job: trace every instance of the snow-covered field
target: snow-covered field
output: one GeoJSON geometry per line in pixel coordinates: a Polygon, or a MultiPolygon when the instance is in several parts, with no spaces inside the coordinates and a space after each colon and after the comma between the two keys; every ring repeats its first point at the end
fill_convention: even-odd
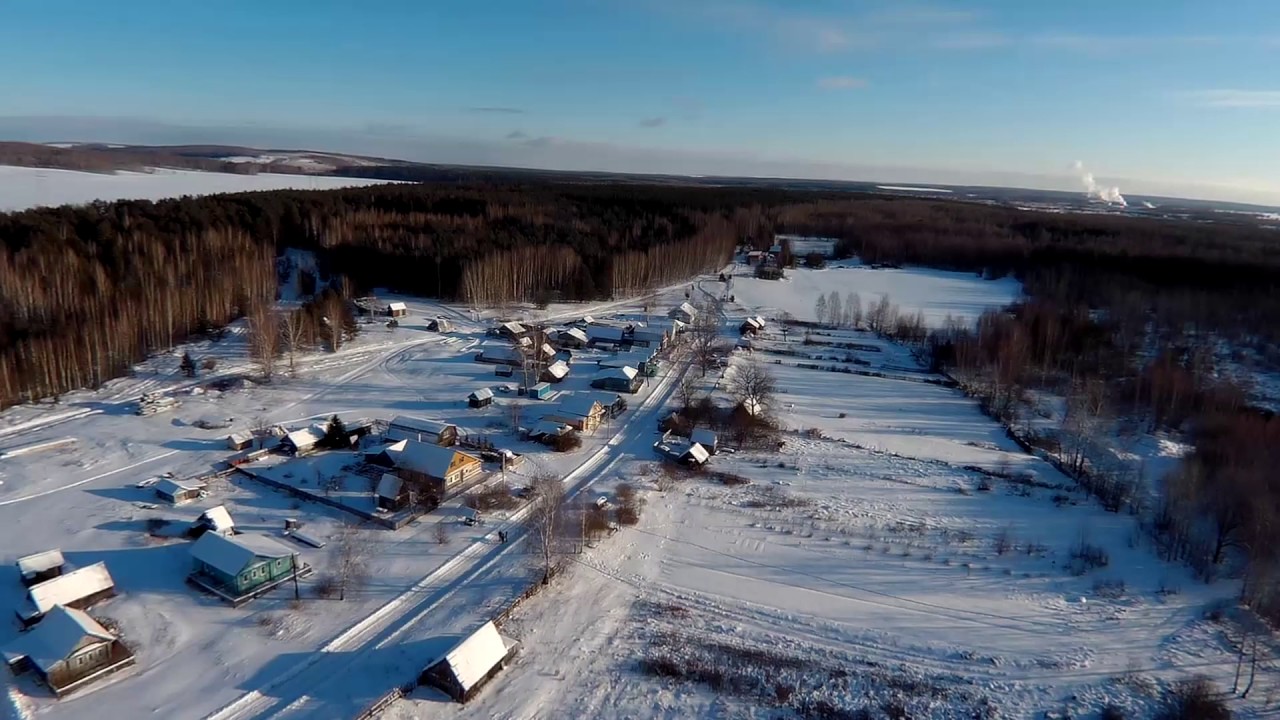
{"type": "Polygon", "coordinates": [[[143,199],[156,200],[181,196],[282,189],[326,189],[384,184],[385,181],[368,179],[276,174],[243,175],[171,169],[155,169],[150,172],[91,173],[67,170],[4,166],[0,166],[0,212],[66,204],[81,204],[99,200],[143,199]]]}
{"type": "Polygon", "coordinates": [[[756,279],[750,275],[749,269],[737,268],[731,290],[738,303],[767,314],[785,311],[800,320],[815,320],[815,303],[819,295],[836,291],[843,301],[846,294],[857,293],[865,309],[885,295],[905,313],[924,312],[927,324],[940,327],[947,315],[971,321],[988,308],[1007,305],[1021,296],[1021,284],[1013,278],[986,281],[972,274],[913,267],[877,269],[854,262],[835,263],[825,270],[788,270],[785,278],[777,281],[756,279]]]}

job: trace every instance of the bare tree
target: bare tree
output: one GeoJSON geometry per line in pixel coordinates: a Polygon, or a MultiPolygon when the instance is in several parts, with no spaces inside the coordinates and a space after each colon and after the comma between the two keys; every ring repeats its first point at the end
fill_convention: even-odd
{"type": "Polygon", "coordinates": [[[257,364],[263,377],[270,378],[274,374],[279,353],[280,335],[277,315],[265,306],[260,306],[252,312],[249,319],[250,343],[250,355],[257,364]]]}
{"type": "Polygon", "coordinates": [[[699,380],[691,374],[686,372],[682,378],[678,388],[678,392],[682,403],[682,407],[688,407],[692,405],[699,389],[699,380]]]}
{"type": "Polygon", "coordinates": [[[529,514],[526,520],[526,525],[532,545],[540,560],[543,574],[542,584],[548,583],[555,568],[554,563],[555,557],[562,549],[562,542],[565,518],[565,502],[563,482],[553,475],[543,474],[534,478],[530,486],[529,514]]]}
{"type": "Polygon", "coordinates": [[[508,415],[510,424],[513,431],[518,432],[521,425],[524,407],[524,404],[520,402],[512,402],[507,406],[509,415],[508,415]]]}
{"type": "Polygon", "coordinates": [[[261,448],[265,446],[266,440],[270,432],[271,424],[264,415],[255,415],[251,420],[250,429],[256,441],[257,447],[261,448]]]}
{"type": "Polygon", "coordinates": [[[728,389],[730,393],[738,402],[763,408],[769,405],[776,391],[776,380],[770,371],[755,359],[747,362],[736,364],[728,383],[728,389]]]}
{"type": "Polygon", "coordinates": [[[343,298],[335,293],[326,293],[321,308],[323,313],[322,322],[328,337],[330,350],[334,352],[340,349],[343,339],[345,317],[347,310],[343,298]]]}
{"type": "Polygon", "coordinates": [[[720,317],[718,304],[710,301],[702,305],[690,331],[691,341],[690,347],[694,361],[701,371],[703,378],[714,367],[724,349],[720,334],[720,317]]]}
{"type": "Polygon", "coordinates": [[[819,294],[815,303],[814,311],[816,322],[820,324],[826,323],[828,318],[828,303],[825,295],[819,294]]]}
{"type": "Polygon", "coordinates": [[[307,331],[305,318],[301,312],[295,311],[282,313],[281,320],[282,331],[281,335],[288,358],[289,372],[290,376],[296,376],[296,353],[306,347],[307,331]]]}
{"type": "Polygon", "coordinates": [[[434,533],[435,540],[440,545],[444,545],[448,544],[450,538],[448,529],[445,523],[442,521],[437,523],[434,533]]]}
{"type": "Polygon", "coordinates": [[[355,590],[362,586],[368,579],[366,548],[364,535],[359,526],[350,522],[344,522],[339,528],[331,560],[333,573],[338,583],[339,600],[345,600],[345,595],[348,589],[355,590]]]}
{"type": "Polygon", "coordinates": [[[827,297],[827,310],[829,318],[829,325],[838,326],[842,323],[843,317],[843,312],[840,295],[837,291],[832,290],[827,297]]]}

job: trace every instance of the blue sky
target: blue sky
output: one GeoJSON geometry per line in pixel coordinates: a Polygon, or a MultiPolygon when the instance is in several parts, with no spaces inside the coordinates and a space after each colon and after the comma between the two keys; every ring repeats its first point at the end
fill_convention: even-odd
{"type": "Polygon", "coordinates": [[[669,172],[763,174],[1070,187],[1075,160],[1126,190],[1280,203],[1280,8],[1274,0],[1175,3],[1164,0],[977,0],[925,3],[894,0],[620,0],[296,2],[292,0],[195,2],[0,0],[0,134],[9,139],[145,142],[227,142],[379,153],[430,161],[669,172]]]}

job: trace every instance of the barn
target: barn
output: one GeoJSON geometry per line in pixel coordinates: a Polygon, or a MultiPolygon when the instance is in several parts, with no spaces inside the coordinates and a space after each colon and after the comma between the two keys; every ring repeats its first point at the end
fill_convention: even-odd
{"type": "Polygon", "coordinates": [[[440,689],[456,702],[464,703],[473,698],[478,691],[502,669],[515,650],[516,642],[500,635],[495,625],[490,621],[465,638],[422,672],[419,683],[440,689]]]}
{"type": "Polygon", "coordinates": [[[459,434],[457,426],[438,421],[409,416],[397,416],[389,422],[386,437],[395,440],[411,439],[442,446],[451,446],[457,443],[459,434]]]}
{"type": "Polygon", "coordinates": [[[467,398],[468,406],[472,408],[481,408],[491,406],[494,396],[493,391],[489,388],[480,388],[469,394],[467,398]]]}
{"type": "Polygon", "coordinates": [[[383,473],[377,485],[376,492],[378,507],[383,510],[396,511],[403,509],[410,504],[411,499],[408,485],[396,475],[389,473],[383,473]]]}
{"type": "Polygon", "coordinates": [[[164,477],[154,485],[155,494],[162,500],[177,505],[198,500],[205,491],[205,485],[190,481],[181,481],[164,477]]]}
{"type": "Polygon", "coordinates": [[[26,607],[17,613],[24,626],[29,626],[35,623],[56,606],[61,605],[77,609],[85,609],[100,601],[116,595],[114,581],[103,562],[99,562],[33,585],[29,588],[26,607]]]}

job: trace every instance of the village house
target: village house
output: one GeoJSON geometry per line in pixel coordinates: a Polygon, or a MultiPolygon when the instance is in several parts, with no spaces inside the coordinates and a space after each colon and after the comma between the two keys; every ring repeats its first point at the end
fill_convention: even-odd
{"type": "Polygon", "coordinates": [[[570,366],[562,360],[557,360],[546,367],[540,375],[540,379],[545,382],[554,383],[558,383],[564,380],[568,375],[570,371],[570,366]]]}
{"type": "Polygon", "coordinates": [[[603,421],[605,413],[604,408],[601,403],[593,398],[583,395],[570,395],[563,398],[555,409],[543,415],[543,419],[549,419],[567,424],[579,431],[589,433],[594,431],[603,421]]]}
{"type": "Polygon", "coordinates": [[[19,637],[4,653],[5,661],[16,675],[31,670],[58,698],[66,695],[101,677],[133,664],[134,656],[114,634],[81,610],[58,605],[50,609],[40,625],[19,637]]]}
{"type": "Polygon", "coordinates": [[[454,326],[448,319],[442,318],[434,318],[427,323],[427,330],[442,333],[451,332],[454,330],[454,326]]]}
{"type": "Polygon", "coordinates": [[[100,601],[116,595],[114,581],[103,562],[99,562],[30,586],[25,607],[16,613],[24,626],[33,625],[57,605],[80,609],[86,609],[100,601]]]}
{"type": "Polygon", "coordinates": [[[437,688],[459,703],[464,703],[473,698],[483,685],[493,678],[504,666],[515,650],[516,642],[500,635],[494,623],[490,620],[447,652],[442,658],[428,666],[419,676],[419,683],[437,688]]]}
{"type": "Polygon", "coordinates": [[[395,440],[410,439],[447,447],[457,443],[459,435],[458,428],[454,425],[438,421],[408,416],[397,416],[389,422],[386,437],[395,440]]]}
{"type": "Polygon", "coordinates": [[[688,302],[684,302],[670,310],[667,317],[679,321],[686,323],[692,323],[696,318],[699,312],[688,302]]]}
{"type": "Polygon", "coordinates": [[[713,455],[717,453],[718,447],[718,438],[715,432],[707,428],[697,428],[691,431],[690,438],[691,442],[701,445],[709,454],[713,455]]]}
{"type": "Polygon", "coordinates": [[[640,371],[641,375],[647,377],[655,377],[658,369],[657,363],[654,359],[654,353],[651,349],[639,348],[628,352],[619,352],[610,357],[598,361],[598,366],[602,368],[609,368],[632,367],[640,371]]]}
{"type": "Polygon", "coordinates": [[[623,343],[625,335],[625,328],[606,325],[590,325],[585,328],[585,332],[588,339],[588,344],[594,347],[606,347],[619,345],[623,343]]]}
{"type": "Polygon", "coordinates": [[[663,348],[666,344],[668,340],[668,335],[667,331],[660,327],[637,327],[632,330],[630,338],[632,346],[650,348],[657,350],[663,348]]]}
{"type": "Polygon", "coordinates": [[[526,436],[529,440],[549,445],[562,436],[573,433],[573,428],[567,424],[551,419],[543,418],[527,430],[526,436]]]}
{"type": "Polygon", "coordinates": [[[472,408],[481,408],[491,406],[494,396],[493,391],[488,388],[480,388],[469,394],[467,398],[468,406],[472,408]]]}
{"type": "MultiPolygon", "coordinates": [[[[189,578],[193,583],[237,604],[268,590],[293,577],[295,572],[296,554],[291,548],[266,535],[254,534],[224,535],[207,531],[192,545],[190,551],[193,561],[193,571],[189,578]]],[[[300,574],[305,574],[308,568],[300,567],[300,574]]]]}
{"type": "Polygon", "coordinates": [[[443,499],[482,471],[482,463],[479,458],[453,449],[411,440],[401,440],[385,448],[369,460],[374,464],[395,469],[397,477],[415,484],[437,497],[443,499]]]}
{"type": "Polygon", "coordinates": [[[325,428],[312,426],[288,432],[280,441],[279,448],[286,454],[296,456],[303,455],[315,450],[318,444],[325,436],[325,428]]]}
{"type": "Polygon", "coordinates": [[[694,442],[687,446],[676,458],[678,462],[690,467],[700,467],[709,461],[710,457],[709,451],[699,443],[694,442]]]}
{"type": "Polygon", "coordinates": [[[386,309],[386,315],[393,318],[404,317],[408,315],[408,309],[405,302],[395,301],[397,302],[390,302],[386,309]]]}
{"type": "Polygon", "coordinates": [[[15,562],[23,585],[29,587],[60,576],[65,566],[65,561],[60,549],[53,549],[21,557],[15,562]]]}
{"type": "Polygon", "coordinates": [[[626,398],[623,395],[616,392],[587,392],[582,394],[595,400],[601,404],[605,411],[605,415],[610,418],[618,416],[627,409],[628,405],[626,398]]]}
{"type": "Polygon", "coordinates": [[[585,347],[589,341],[587,334],[582,330],[578,328],[569,328],[559,332],[555,338],[555,343],[563,348],[579,349],[585,347]]]}
{"type": "Polygon", "coordinates": [[[164,478],[157,482],[153,488],[158,498],[175,505],[184,504],[199,499],[206,491],[205,484],[189,481],[182,481],[168,478],[164,478]]]}
{"type": "Polygon", "coordinates": [[[625,367],[604,368],[594,375],[591,381],[591,387],[599,389],[617,392],[634,393],[638,391],[643,381],[638,370],[634,367],[624,366],[625,367]]]}
{"type": "Polygon", "coordinates": [[[740,326],[739,330],[741,335],[745,336],[750,335],[756,335],[763,331],[765,327],[764,320],[758,316],[746,318],[740,326]]]}

